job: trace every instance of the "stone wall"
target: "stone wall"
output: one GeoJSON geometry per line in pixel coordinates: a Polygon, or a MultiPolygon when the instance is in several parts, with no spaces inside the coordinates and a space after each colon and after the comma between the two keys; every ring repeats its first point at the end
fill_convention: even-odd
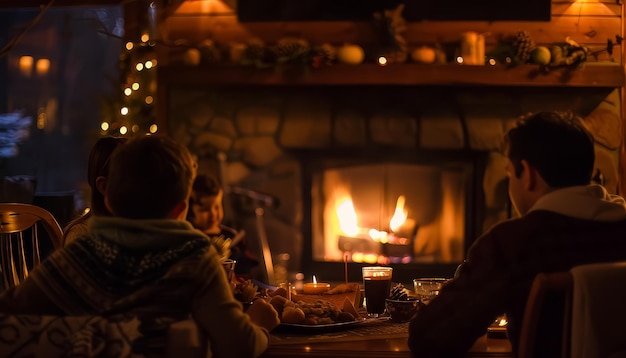
{"type": "MultiPolygon", "coordinates": [[[[289,272],[294,273],[300,269],[303,240],[302,167],[295,150],[352,150],[367,149],[392,153],[422,149],[488,151],[489,158],[483,184],[486,207],[484,229],[507,216],[507,199],[503,156],[498,152],[503,134],[521,115],[542,110],[570,110],[584,117],[596,140],[596,166],[610,191],[617,192],[619,152],[621,144],[621,129],[619,91],[610,89],[556,88],[421,88],[385,86],[347,87],[229,87],[203,89],[171,88],[169,106],[169,134],[186,144],[198,158],[201,172],[219,172],[218,153],[225,153],[227,158],[222,168],[222,177],[227,183],[270,194],[278,198],[280,206],[265,210],[265,224],[273,254],[290,253],[289,272]]],[[[229,214],[237,225],[249,232],[251,248],[255,249],[256,219],[247,202],[229,214]]]]}

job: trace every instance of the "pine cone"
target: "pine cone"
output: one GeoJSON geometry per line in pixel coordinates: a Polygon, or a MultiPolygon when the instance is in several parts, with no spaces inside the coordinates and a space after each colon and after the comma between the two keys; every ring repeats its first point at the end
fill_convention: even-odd
{"type": "Polygon", "coordinates": [[[274,49],[274,53],[278,62],[288,62],[297,59],[301,59],[307,56],[310,50],[310,46],[306,40],[294,38],[285,38],[280,40],[279,40],[274,49]]]}
{"type": "Polygon", "coordinates": [[[518,32],[513,40],[512,46],[515,53],[514,54],[515,59],[520,63],[525,63],[530,60],[532,51],[537,47],[531,36],[529,32],[524,30],[518,32]]]}

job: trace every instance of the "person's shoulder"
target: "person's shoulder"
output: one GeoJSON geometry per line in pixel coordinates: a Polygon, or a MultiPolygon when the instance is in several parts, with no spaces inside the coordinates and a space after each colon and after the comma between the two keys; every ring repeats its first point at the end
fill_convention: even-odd
{"type": "Polygon", "coordinates": [[[89,231],[89,219],[92,215],[86,214],[72,221],[64,228],[63,233],[63,245],[66,246],[80,237],[87,235],[89,231]]]}

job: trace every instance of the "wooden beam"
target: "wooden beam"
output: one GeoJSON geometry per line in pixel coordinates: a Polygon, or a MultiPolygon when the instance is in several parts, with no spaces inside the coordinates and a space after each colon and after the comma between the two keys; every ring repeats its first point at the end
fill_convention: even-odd
{"type": "Polygon", "coordinates": [[[502,65],[494,66],[467,66],[451,64],[442,65],[394,64],[384,67],[373,64],[351,65],[337,65],[307,70],[301,66],[286,66],[269,69],[257,69],[253,67],[237,66],[162,66],[158,70],[159,84],[166,85],[241,85],[290,86],[383,85],[419,86],[489,86],[512,87],[590,87],[621,88],[624,84],[624,75],[622,66],[615,64],[604,64],[590,63],[580,68],[555,68],[547,72],[542,72],[538,66],[530,65],[522,65],[511,68],[502,65]]]}
{"type": "MultiPolygon", "coordinates": [[[[102,6],[121,5],[125,0],[88,0],[90,1],[82,0],[55,0],[53,6],[102,6]]],[[[0,0],[0,8],[18,8],[41,7],[46,6],[51,0],[0,0]]]]}

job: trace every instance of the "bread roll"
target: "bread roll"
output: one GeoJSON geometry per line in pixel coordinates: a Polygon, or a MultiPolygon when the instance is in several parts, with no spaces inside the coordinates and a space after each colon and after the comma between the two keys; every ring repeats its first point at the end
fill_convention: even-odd
{"type": "Polygon", "coordinates": [[[284,323],[298,324],[304,321],[305,319],[305,315],[302,309],[296,307],[292,307],[288,306],[284,310],[281,317],[281,321],[284,323]]]}

